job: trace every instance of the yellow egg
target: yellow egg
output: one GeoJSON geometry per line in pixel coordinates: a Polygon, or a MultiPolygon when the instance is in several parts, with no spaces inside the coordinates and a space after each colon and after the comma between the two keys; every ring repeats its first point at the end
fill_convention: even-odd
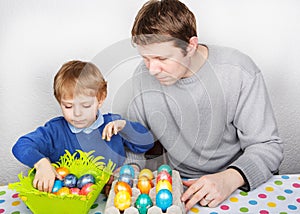
{"type": "Polygon", "coordinates": [[[115,207],[119,209],[120,211],[124,211],[127,208],[131,206],[131,198],[130,193],[124,190],[123,190],[121,191],[120,191],[115,195],[114,202],[115,207]]]}
{"type": "Polygon", "coordinates": [[[164,179],[159,181],[158,182],[156,186],[156,194],[159,190],[164,189],[168,189],[171,193],[172,191],[172,187],[171,183],[167,180],[164,179]]]}
{"type": "Polygon", "coordinates": [[[141,170],[139,174],[139,178],[143,176],[149,177],[148,178],[149,180],[153,180],[154,176],[152,171],[149,169],[145,168],[141,170]]]}

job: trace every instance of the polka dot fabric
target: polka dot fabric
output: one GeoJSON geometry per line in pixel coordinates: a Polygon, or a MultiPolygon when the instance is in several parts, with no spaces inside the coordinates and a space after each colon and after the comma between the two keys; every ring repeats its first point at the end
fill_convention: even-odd
{"type": "MultiPolygon", "coordinates": [[[[300,213],[300,174],[297,175],[280,175],[274,176],[266,183],[251,192],[245,192],[238,190],[232,194],[229,198],[217,207],[215,208],[202,207],[198,205],[194,206],[187,214],[220,214],[245,213],[270,214],[277,213],[279,214],[300,213]]],[[[30,214],[32,213],[21,200],[16,192],[8,189],[7,186],[0,186],[0,214],[30,214]]],[[[101,194],[90,209],[89,214],[104,214],[106,200],[104,196],[101,194]]]]}
{"type": "Polygon", "coordinates": [[[278,175],[274,176],[266,183],[262,185],[256,189],[250,192],[245,192],[238,190],[235,192],[225,201],[216,208],[201,207],[200,205],[194,206],[187,214],[205,214],[244,213],[271,214],[276,213],[281,214],[300,213],[300,175],[298,174],[296,175],[278,175]]]}

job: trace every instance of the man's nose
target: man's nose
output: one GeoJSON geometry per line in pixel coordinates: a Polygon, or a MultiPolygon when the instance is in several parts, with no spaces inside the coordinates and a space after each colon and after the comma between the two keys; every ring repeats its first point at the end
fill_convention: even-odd
{"type": "Polygon", "coordinates": [[[151,75],[155,75],[161,72],[161,66],[159,61],[155,59],[156,60],[150,60],[149,63],[149,71],[151,75]]]}

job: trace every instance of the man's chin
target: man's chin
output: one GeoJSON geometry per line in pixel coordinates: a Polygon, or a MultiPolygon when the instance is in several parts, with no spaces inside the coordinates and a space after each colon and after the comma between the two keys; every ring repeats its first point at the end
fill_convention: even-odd
{"type": "Polygon", "coordinates": [[[172,85],[177,81],[160,81],[160,84],[165,86],[169,86],[172,85]]]}

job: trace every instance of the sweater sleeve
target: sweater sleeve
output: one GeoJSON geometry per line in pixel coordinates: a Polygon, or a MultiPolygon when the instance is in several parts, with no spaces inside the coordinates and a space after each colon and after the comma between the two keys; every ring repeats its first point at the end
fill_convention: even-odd
{"type": "Polygon", "coordinates": [[[47,143],[46,142],[50,140],[48,135],[43,127],[39,127],[38,129],[19,138],[14,146],[13,145],[12,151],[15,157],[22,163],[30,167],[33,167],[36,162],[45,157],[49,156],[50,150],[49,145],[52,145],[47,143]]]}
{"type": "Polygon", "coordinates": [[[276,173],[283,158],[283,145],[278,133],[276,121],[268,94],[261,72],[259,72],[244,81],[237,106],[235,117],[233,122],[235,127],[237,128],[237,134],[239,138],[243,152],[243,154],[228,167],[238,168],[245,175],[242,175],[246,178],[248,189],[245,190],[251,190],[265,182],[271,177],[273,173],[276,173]]]}
{"type": "Polygon", "coordinates": [[[138,153],[143,153],[147,151],[153,147],[154,143],[153,137],[150,131],[144,127],[144,126],[137,122],[133,122],[128,120],[126,120],[126,124],[125,126],[119,133],[124,140],[125,145],[132,151],[138,153]]]}
{"type": "MultiPolygon", "coordinates": [[[[19,138],[13,147],[12,150],[13,155],[22,163],[30,167],[34,167],[34,164],[41,159],[45,157],[49,158],[51,162],[55,162],[59,160],[59,157],[63,154],[65,150],[64,141],[58,140],[60,135],[58,130],[61,130],[61,128],[56,129],[55,126],[51,125],[51,121],[40,127],[39,127],[34,131],[27,134],[19,138]]],[[[75,152],[73,151],[68,148],[71,152],[75,152]]]]}
{"type": "Polygon", "coordinates": [[[146,164],[146,159],[144,155],[144,153],[138,153],[140,154],[135,153],[128,149],[124,150],[126,151],[126,158],[124,163],[122,164],[137,165],[140,170],[144,168],[145,168],[146,164]]]}

